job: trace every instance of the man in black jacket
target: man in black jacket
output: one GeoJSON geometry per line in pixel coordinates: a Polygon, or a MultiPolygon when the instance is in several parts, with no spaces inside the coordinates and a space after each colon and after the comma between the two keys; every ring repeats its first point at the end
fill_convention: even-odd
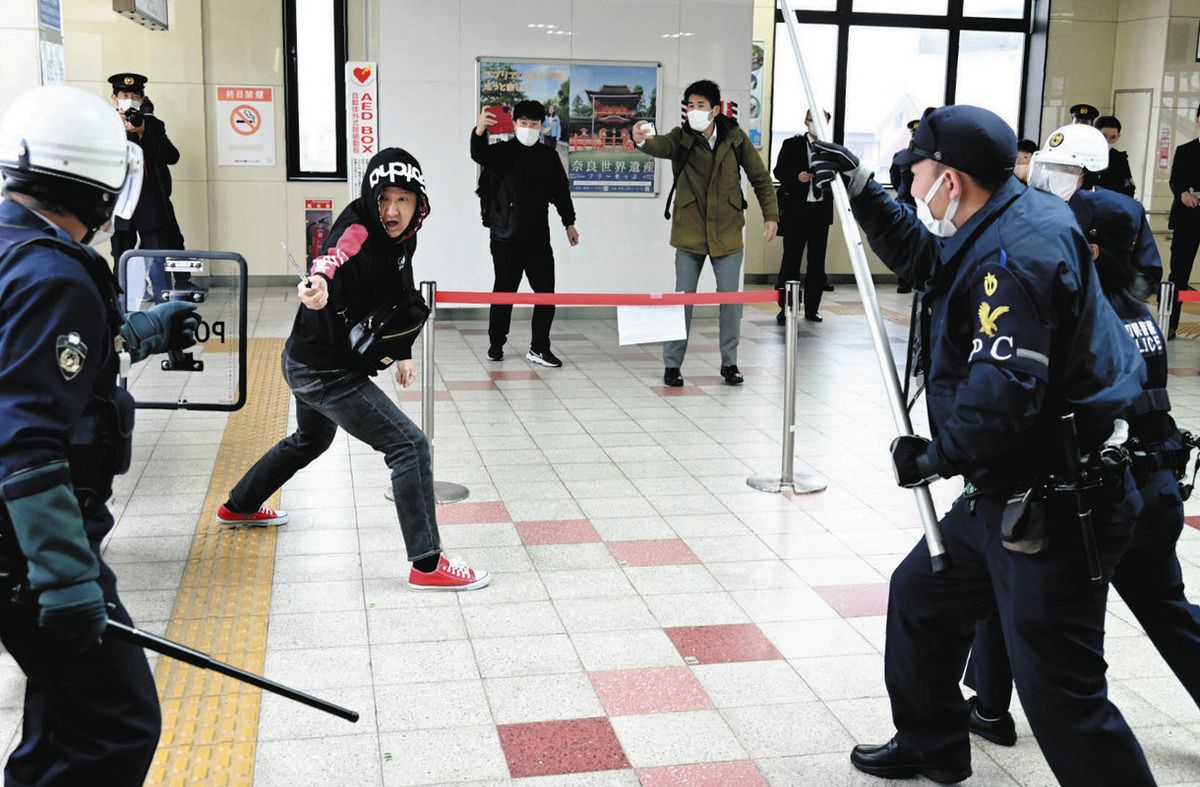
{"type": "MultiPolygon", "coordinates": [[[[520,101],[513,110],[515,129],[514,139],[490,145],[487,138],[487,129],[496,123],[496,116],[484,109],[470,138],[471,158],[486,169],[482,180],[483,195],[486,201],[485,224],[489,227],[495,274],[494,292],[517,292],[524,273],[533,292],[553,293],[555,289],[554,260],[549,235],[548,208],[551,203],[556,207],[571,245],[578,245],[579,235],[574,226],[575,214],[566,173],[557,152],[546,145],[537,145],[545,115],[544,105],[535,101],[520,101]]],[[[532,339],[526,361],[550,367],[560,367],[563,363],[551,352],[549,335],[555,309],[553,305],[534,306],[532,321],[532,339]]],[[[490,308],[488,357],[495,362],[501,360],[511,321],[512,305],[494,305],[490,308]]]]}
{"type": "MultiPolygon", "coordinates": [[[[781,309],[776,321],[782,323],[786,281],[799,279],[802,255],[808,246],[808,269],[804,282],[804,305],[805,319],[814,322],[822,322],[818,310],[826,282],[825,265],[828,235],[833,219],[832,191],[827,189],[818,195],[811,191],[812,176],[809,164],[810,141],[816,139],[811,112],[806,116],[807,134],[794,136],[784,141],[773,173],[780,186],[784,245],[782,261],[777,280],[778,302],[781,309]]],[[[826,111],[826,121],[831,118],[826,111]]]]}
{"type": "MultiPolygon", "coordinates": [[[[1200,243],[1200,198],[1197,194],[1200,189],[1200,140],[1193,140],[1176,147],[1169,182],[1174,198],[1170,212],[1168,226],[1173,232],[1171,247],[1169,280],[1175,283],[1179,290],[1190,289],[1189,282],[1196,254],[1200,243]]],[[[1177,301],[1173,305],[1168,338],[1174,338],[1180,317],[1180,305],[1177,301]]],[[[1198,109],[1196,123],[1200,127],[1200,109],[1198,109]]]]}
{"type": "Polygon", "coordinates": [[[1109,145],[1109,159],[1107,168],[1093,176],[1095,186],[1118,192],[1133,198],[1136,190],[1132,177],[1128,154],[1114,148],[1121,135],[1121,124],[1115,116],[1102,116],[1096,120],[1095,126],[1103,133],[1109,145]]]}
{"type": "MultiPolygon", "coordinates": [[[[172,181],[168,167],[179,162],[180,154],[167,135],[164,123],[151,113],[152,106],[145,94],[146,76],[134,73],[118,73],[108,78],[113,90],[112,99],[125,126],[128,139],[143,149],[144,173],[141,194],[133,217],[128,220],[116,219],[111,245],[114,262],[118,261],[125,251],[132,248],[157,249],[183,249],[184,241],[171,203],[172,181]]],[[[152,261],[148,270],[153,298],[158,301],[172,285],[163,267],[163,260],[152,261]]],[[[176,288],[201,289],[187,282],[185,274],[174,284],[176,288]]]]}

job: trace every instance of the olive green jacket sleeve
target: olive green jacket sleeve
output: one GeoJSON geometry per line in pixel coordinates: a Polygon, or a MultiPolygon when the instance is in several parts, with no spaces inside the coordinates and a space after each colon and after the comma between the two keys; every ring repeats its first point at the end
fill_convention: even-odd
{"type": "Polygon", "coordinates": [[[741,134],[744,138],[741,144],[742,155],[740,164],[745,171],[758,200],[764,220],[779,222],[779,209],[775,190],[772,179],[759,153],[753,146],[743,130],[739,129],[735,133],[741,134]]]}

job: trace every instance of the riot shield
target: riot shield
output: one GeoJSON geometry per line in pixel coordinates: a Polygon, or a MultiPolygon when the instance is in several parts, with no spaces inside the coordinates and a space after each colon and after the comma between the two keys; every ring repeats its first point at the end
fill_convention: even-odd
{"type": "Polygon", "coordinates": [[[247,388],[247,264],[242,256],[234,252],[174,251],[135,249],[124,252],[117,266],[117,279],[123,291],[122,297],[126,312],[143,311],[168,300],[184,300],[195,303],[201,319],[196,335],[197,344],[185,351],[154,355],[133,366],[125,383],[140,408],[236,411],[244,405],[247,388]]]}

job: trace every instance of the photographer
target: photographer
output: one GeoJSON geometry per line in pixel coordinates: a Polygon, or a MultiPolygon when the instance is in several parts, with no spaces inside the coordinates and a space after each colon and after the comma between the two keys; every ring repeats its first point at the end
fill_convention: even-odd
{"type": "Polygon", "coordinates": [[[408,586],[415,590],[473,590],[487,585],[491,578],[441,554],[429,446],[424,434],[369,377],[396,361],[395,380],[406,388],[417,378],[410,352],[427,310],[414,327],[379,337],[388,357],[368,359],[351,347],[353,333],[382,307],[408,305],[421,300],[411,271],[417,233],[430,211],[420,164],[404,150],[388,147],[369,161],[359,198],[344,209],[336,221],[321,257],[314,260],[310,274],[298,286],[300,305],[282,357],[283,375],[295,398],[297,431],[276,444],[242,477],[216,515],[219,522],[231,525],[282,525],[288,515],[263,506],[268,497],[330,447],[339,426],[383,454],[391,473],[394,500],[411,568],[408,586]]]}
{"type": "MultiPolygon", "coordinates": [[[[112,100],[123,122],[128,140],[142,148],[145,171],[140,198],[134,216],[130,220],[117,219],[111,245],[114,262],[118,261],[124,252],[133,248],[156,249],[183,249],[184,241],[171,203],[172,181],[168,167],[179,162],[180,154],[167,135],[164,123],[153,114],[153,106],[145,94],[146,76],[134,73],[117,73],[108,78],[113,90],[112,100]]],[[[173,286],[165,271],[162,258],[150,262],[147,274],[150,281],[150,300],[162,301],[162,293],[173,288],[199,290],[186,274],[178,275],[173,286]]]]}

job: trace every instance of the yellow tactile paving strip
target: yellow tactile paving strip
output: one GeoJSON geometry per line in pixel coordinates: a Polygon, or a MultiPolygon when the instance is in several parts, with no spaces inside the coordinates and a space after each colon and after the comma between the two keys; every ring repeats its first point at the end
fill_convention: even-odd
{"type": "MultiPolygon", "coordinates": [[[[166,636],[244,669],[261,674],[264,666],[276,544],[276,528],[231,529],[217,524],[213,514],[244,471],[285,434],[290,394],[278,368],[283,339],[250,339],[248,353],[248,394],[246,406],[229,417],[217,456],[204,508],[201,512],[166,636]]],[[[260,705],[260,690],[161,656],[155,672],[163,714],[163,731],[147,783],[155,785],[247,785],[252,784],[260,705]]],[[[277,506],[277,498],[267,504],[277,506]]]]}

